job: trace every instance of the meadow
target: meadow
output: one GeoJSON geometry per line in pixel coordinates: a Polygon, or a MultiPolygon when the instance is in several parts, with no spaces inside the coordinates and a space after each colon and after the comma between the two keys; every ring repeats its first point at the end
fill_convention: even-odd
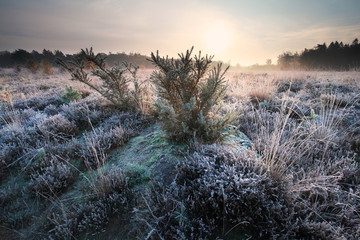
{"type": "Polygon", "coordinates": [[[145,107],[138,111],[121,111],[91,88],[78,81],[70,81],[71,75],[60,68],[54,68],[51,73],[33,73],[25,69],[2,68],[0,72],[1,109],[0,107],[0,236],[4,239],[360,239],[360,72],[304,71],[229,71],[224,75],[228,85],[219,115],[230,111],[237,116],[232,125],[233,130],[224,140],[209,144],[198,140],[185,144],[169,140],[157,113],[150,108],[156,99],[156,94],[149,79],[153,69],[140,69],[137,76],[140,82],[145,82],[148,93],[145,107]]]}

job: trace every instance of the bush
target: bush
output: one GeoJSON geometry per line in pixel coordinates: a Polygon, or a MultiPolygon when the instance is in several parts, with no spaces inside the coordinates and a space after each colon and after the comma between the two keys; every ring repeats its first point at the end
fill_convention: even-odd
{"type": "Polygon", "coordinates": [[[69,165],[65,163],[60,161],[56,158],[49,158],[51,159],[44,158],[38,163],[34,165],[33,170],[31,174],[31,179],[29,185],[30,189],[37,195],[35,196],[43,197],[47,197],[52,196],[68,186],[72,177],[72,173],[69,165]]]}
{"type": "Polygon", "coordinates": [[[273,178],[257,158],[255,152],[245,150],[241,153],[216,146],[205,146],[188,156],[186,161],[179,165],[177,178],[167,191],[155,190],[146,200],[148,204],[150,213],[146,211],[139,219],[148,222],[150,232],[147,239],[219,239],[237,239],[233,234],[245,233],[250,234],[257,239],[290,239],[295,237],[298,226],[294,222],[293,214],[294,210],[286,183],[273,178]]]}
{"type": "Polygon", "coordinates": [[[78,232],[85,232],[89,235],[94,235],[97,233],[104,231],[104,227],[108,224],[110,219],[115,215],[123,214],[121,213],[125,210],[127,210],[129,198],[128,200],[127,196],[123,193],[119,193],[115,192],[115,193],[110,194],[99,199],[95,201],[91,201],[86,204],[78,218],[78,222],[77,229],[78,232]]]}
{"type": "Polygon", "coordinates": [[[71,206],[69,210],[65,211],[62,208],[62,213],[53,212],[48,218],[49,221],[46,227],[50,236],[50,239],[78,239],[78,234],[82,233],[84,235],[93,236],[98,233],[103,231],[106,225],[112,217],[117,217],[130,209],[132,197],[132,192],[129,188],[128,184],[128,180],[121,169],[117,167],[114,167],[109,170],[105,169],[103,173],[98,175],[89,186],[90,189],[85,188],[86,196],[88,194],[87,201],[81,204],[76,203],[71,206]],[[94,194],[89,194],[90,192],[94,194]]]}
{"type": "Polygon", "coordinates": [[[1,161],[7,165],[11,166],[17,163],[22,163],[23,158],[18,158],[27,154],[27,152],[31,152],[31,149],[37,148],[42,145],[43,137],[39,135],[34,127],[29,127],[26,129],[22,126],[14,123],[8,126],[1,129],[0,134],[0,151],[1,161]]]}
{"type": "Polygon", "coordinates": [[[102,127],[98,127],[91,132],[84,134],[84,143],[81,147],[80,151],[82,151],[82,157],[85,163],[88,168],[95,169],[103,165],[105,160],[105,154],[111,149],[115,147],[124,145],[130,138],[130,137],[134,136],[134,131],[129,129],[125,129],[120,126],[117,126],[106,130],[102,127]]]}
{"type": "Polygon", "coordinates": [[[77,90],[73,90],[71,86],[66,86],[66,92],[62,94],[61,99],[63,102],[67,104],[72,101],[78,100],[82,98],[82,96],[77,90]]]}
{"type": "Polygon", "coordinates": [[[53,67],[52,69],[52,64],[47,60],[43,59],[40,63],[42,69],[44,74],[45,74],[49,75],[54,74],[53,67]]]}
{"type": "Polygon", "coordinates": [[[63,116],[59,114],[52,116],[44,119],[38,126],[38,127],[47,139],[54,139],[65,140],[74,136],[78,133],[78,129],[76,125],[63,116]]]}
{"type": "Polygon", "coordinates": [[[124,194],[125,197],[129,192],[128,179],[125,175],[122,169],[119,168],[111,165],[111,169],[107,170],[109,169],[104,170],[101,174],[97,175],[92,187],[92,190],[96,196],[100,197],[104,196],[108,196],[111,194],[115,193],[119,193],[124,194]]]}
{"type": "Polygon", "coordinates": [[[222,64],[220,63],[210,71],[209,69],[211,65],[213,56],[208,56],[202,57],[201,52],[193,58],[191,56],[193,48],[184,54],[179,54],[180,59],[172,59],[161,57],[157,54],[151,53],[151,60],[159,69],[159,71],[154,71],[151,78],[157,89],[158,99],[154,105],[164,126],[165,131],[167,131],[171,139],[182,141],[195,137],[201,140],[208,141],[215,141],[224,137],[224,131],[234,120],[234,115],[229,113],[224,116],[219,116],[220,107],[219,103],[224,97],[227,87],[224,76],[228,68],[222,71],[222,64]]]}
{"type": "Polygon", "coordinates": [[[73,60],[67,63],[59,59],[57,61],[60,65],[71,73],[72,79],[79,81],[87,85],[92,89],[99,93],[104,97],[111,102],[121,110],[130,110],[134,111],[138,110],[140,111],[144,108],[146,96],[146,90],[141,82],[139,82],[136,75],[139,67],[132,64],[125,63],[116,65],[110,68],[106,68],[105,59],[101,54],[94,55],[92,48],[89,49],[81,50],[81,58],[73,58],[73,60]],[[91,74],[101,80],[103,86],[98,86],[91,82],[88,72],[85,71],[88,64],[92,69],[91,74]],[[129,84],[133,84],[134,89],[130,91],[129,84]]]}
{"type": "Polygon", "coordinates": [[[37,73],[40,67],[38,63],[32,59],[30,59],[26,64],[26,68],[27,68],[33,73],[37,73]]]}
{"type": "Polygon", "coordinates": [[[14,106],[16,109],[23,110],[30,108],[34,110],[36,110],[43,111],[46,107],[50,105],[57,106],[57,107],[62,105],[63,103],[59,97],[58,97],[61,93],[56,89],[57,90],[47,92],[46,94],[42,95],[38,94],[25,100],[20,100],[14,103],[14,106]]]}
{"type": "Polygon", "coordinates": [[[73,101],[66,105],[62,105],[59,110],[70,122],[74,122],[81,130],[89,128],[93,125],[98,124],[102,120],[109,117],[113,114],[115,109],[109,107],[105,105],[98,101],[98,99],[91,95],[86,98],[82,99],[78,101],[73,101]]]}
{"type": "Polygon", "coordinates": [[[147,127],[149,120],[142,115],[137,113],[121,112],[119,113],[115,113],[110,117],[99,124],[99,126],[104,128],[105,131],[107,131],[115,126],[117,126],[121,125],[122,128],[130,129],[134,131],[135,132],[139,132],[146,127],[147,127]]]}
{"type": "Polygon", "coordinates": [[[127,208],[132,194],[128,184],[128,179],[120,168],[114,166],[109,170],[107,169],[103,172],[97,175],[96,179],[92,183],[91,190],[94,194],[95,198],[88,202],[82,210],[82,214],[79,216],[78,227],[79,232],[92,230],[99,231],[107,224],[111,216],[121,213],[121,211],[127,208]]]}

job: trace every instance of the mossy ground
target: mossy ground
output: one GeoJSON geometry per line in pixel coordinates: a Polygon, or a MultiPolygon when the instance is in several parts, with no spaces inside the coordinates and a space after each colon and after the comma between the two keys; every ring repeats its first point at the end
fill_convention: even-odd
{"type": "Polygon", "coordinates": [[[168,141],[166,137],[166,133],[162,131],[160,126],[155,124],[146,129],[138,136],[131,139],[128,144],[120,148],[116,149],[109,154],[109,163],[112,163],[120,167],[133,178],[130,179],[136,188],[139,184],[143,187],[146,187],[150,180],[152,181],[171,182],[171,177],[174,176],[176,163],[182,160],[178,153],[185,148],[185,145],[180,145],[168,141]]]}

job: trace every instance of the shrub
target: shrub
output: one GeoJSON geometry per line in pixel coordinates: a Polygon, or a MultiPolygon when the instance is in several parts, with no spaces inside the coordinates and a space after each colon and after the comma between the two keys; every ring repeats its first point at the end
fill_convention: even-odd
{"type": "Polygon", "coordinates": [[[26,67],[33,73],[36,73],[39,69],[40,67],[38,63],[32,59],[31,59],[26,63],[26,67]]]}
{"type": "Polygon", "coordinates": [[[48,238],[46,238],[51,240],[72,239],[76,239],[74,235],[77,225],[76,211],[73,209],[75,213],[71,212],[72,213],[70,214],[75,216],[68,216],[65,211],[65,215],[64,212],[60,213],[53,213],[49,216],[48,217],[47,228],[49,228],[48,234],[48,238]]]}
{"type": "Polygon", "coordinates": [[[18,158],[29,152],[27,151],[31,152],[31,149],[36,148],[40,145],[42,145],[42,137],[37,134],[35,128],[30,127],[26,129],[22,126],[13,123],[13,124],[7,126],[1,129],[0,134],[0,156],[2,157],[1,161],[2,161],[7,165],[12,165],[16,163],[22,163],[22,158],[18,158]]]}
{"type": "Polygon", "coordinates": [[[5,154],[3,148],[0,152],[0,180],[2,180],[2,178],[6,176],[7,172],[7,163],[5,161],[6,151],[5,154]]]}
{"type": "Polygon", "coordinates": [[[206,141],[214,141],[224,137],[224,130],[233,122],[234,118],[233,114],[228,113],[224,116],[219,116],[220,107],[219,103],[224,97],[227,87],[224,76],[228,68],[223,71],[221,62],[209,72],[213,56],[208,56],[202,57],[201,52],[193,58],[191,56],[193,48],[187,50],[186,54],[179,54],[180,59],[172,59],[161,57],[157,54],[151,53],[151,60],[159,70],[154,71],[151,78],[157,89],[158,99],[154,105],[158,113],[161,120],[164,124],[164,128],[168,133],[170,138],[179,141],[187,140],[193,137],[206,141]]]}
{"type": "Polygon", "coordinates": [[[116,214],[117,215],[126,209],[128,202],[128,198],[123,193],[119,193],[115,192],[107,196],[105,196],[100,199],[95,201],[91,201],[86,204],[78,218],[78,222],[77,229],[80,232],[86,232],[90,235],[94,235],[104,230],[105,225],[109,222],[110,218],[116,214]]]}
{"type": "Polygon", "coordinates": [[[55,141],[47,143],[45,147],[46,152],[52,155],[55,155],[70,159],[76,158],[80,158],[82,156],[82,152],[78,150],[82,148],[82,143],[77,139],[76,138],[72,138],[71,140],[64,142],[55,141]]]}
{"type": "Polygon", "coordinates": [[[106,169],[102,172],[97,170],[98,175],[91,184],[91,192],[93,192],[95,197],[90,200],[84,207],[78,217],[78,224],[77,228],[79,232],[100,232],[114,214],[118,214],[128,207],[131,196],[131,191],[128,185],[128,180],[120,168],[112,166],[110,170],[106,169]]]}
{"type": "Polygon", "coordinates": [[[107,196],[116,192],[119,193],[124,194],[125,197],[129,192],[128,180],[124,173],[120,168],[113,166],[112,167],[112,168],[108,170],[108,169],[104,170],[101,174],[98,175],[93,184],[93,185],[92,189],[97,196],[107,196]]]}
{"type": "Polygon", "coordinates": [[[233,232],[248,233],[257,239],[265,239],[269,238],[278,239],[288,239],[295,236],[296,225],[294,224],[293,210],[286,183],[273,178],[257,158],[255,153],[248,150],[241,153],[216,146],[205,146],[194,153],[189,155],[186,160],[178,166],[178,174],[175,181],[168,190],[164,191],[155,190],[147,200],[150,212],[145,212],[142,219],[148,222],[149,230],[153,230],[148,239],[225,239],[237,239],[232,234],[233,232]]]}
{"type": "Polygon", "coordinates": [[[304,86],[304,84],[305,80],[301,79],[294,79],[292,80],[279,80],[277,83],[278,87],[277,90],[279,93],[288,91],[295,92],[299,92],[304,86]]]}
{"type": "Polygon", "coordinates": [[[73,90],[71,86],[66,86],[66,90],[65,93],[62,94],[61,99],[63,102],[67,104],[72,101],[78,100],[82,98],[82,96],[77,90],[73,90]]]}
{"type": "Polygon", "coordinates": [[[136,75],[139,67],[132,64],[124,63],[122,65],[118,64],[111,68],[107,68],[105,62],[105,58],[100,54],[95,55],[92,50],[92,48],[80,51],[83,58],[73,58],[73,60],[67,63],[59,59],[57,61],[60,65],[70,72],[73,80],[79,81],[87,85],[92,89],[99,93],[108,100],[122,110],[142,110],[145,101],[146,91],[142,83],[139,82],[136,75]],[[87,63],[92,68],[91,75],[101,80],[103,86],[98,86],[92,83],[88,72],[85,71],[87,63]],[[130,91],[129,84],[133,84],[134,89],[130,91]]]}
{"type": "Polygon", "coordinates": [[[43,71],[43,73],[49,75],[54,74],[53,67],[52,69],[52,64],[47,60],[43,59],[40,63],[40,65],[43,71]]]}
{"type": "Polygon", "coordinates": [[[57,89],[55,90],[47,93],[43,95],[38,94],[25,100],[20,100],[14,103],[14,107],[17,109],[22,110],[29,108],[33,108],[31,109],[36,110],[43,111],[47,106],[51,104],[55,106],[59,106],[63,104],[63,103],[59,97],[56,97],[61,94],[57,89]]]}
{"type": "Polygon", "coordinates": [[[61,105],[60,110],[65,117],[70,121],[75,123],[80,129],[86,129],[91,127],[91,124],[95,125],[105,118],[107,118],[115,112],[110,107],[105,105],[98,101],[98,99],[92,96],[87,97],[78,101],[73,101],[66,105],[61,105]]]}
{"type": "Polygon", "coordinates": [[[105,160],[105,153],[109,150],[115,147],[124,145],[130,138],[134,133],[133,131],[128,129],[124,129],[120,126],[119,126],[108,129],[105,131],[103,127],[99,127],[93,131],[85,134],[84,137],[84,143],[81,147],[80,151],[82,151],[82,157],[87,167],[91,169],[97,168],[103,165],[105,160]]]}
{"type": "Polygon", "coordinates": [[[31,178],[29,185],[30,189],[39,197],[47,197],[52,196],[68,186],[72,177],[72,173],[69,165],[61,161],[56,158],[44,158],[35,166],[33,167],[33,171],[30,176],[31,178]]]}
{"type": "Polygon", "coordinates": [[[47,139],[58,139],[63,140],[70,137],[74,136],[78,133],[78,129],[76,125],[63,116],[59,114],[52,116],[44,119],[38,126],[41,131],[47,139]]]}
{"type": "Polygon", "coordinates": [[[44,109],[44,113],[50,116],[51,116],[55,115],[59,113],[59,107],[58,107],[54,105],[51,104],[49,105],[44,109]]]}
{"type": "Polygon", "coordinates": [[[270,98],[270,93],[265,89],[254,89],[248,93],[248,95],[252,103],[256,103],[260,104],[262,102],[268,101],[270,98]]]}
{"type": "Polygon", "coordinates": [[[99,126],[104,128],[106,132],[107,130],[120,125],[124,128],[130,129],[134,131],[134,132],[138,132],[142,129],[146,127],[148,123],[148,119],[146,118],[142,115],[137,113],[122,112],[120,113],[116,113],[114,114],[110,117],[102,122],[99,126]]]}
{"type": "Polygon", "coordinates": [[[105,226],[113,216],[121,214],[126,210],[129,210],[130,203],[132,198],[132,193],[128,186],[127,179],[120,168],[115,167],[110,170],[106,169],[103,173],[97,175],[96,177],[90,185],[90,192],[95,194],[89,194],[88,188],[84,188],[88,196],[87,201],[81,204],[75,203],[68,210],[60,209],[62,213],[52,213],[48,218],[49,221],[46,227],[49,231],[50,239],[78,239],[77,235],[80,233],[84,233],[87,235],[94,235],[104,230],[105,226]]]}

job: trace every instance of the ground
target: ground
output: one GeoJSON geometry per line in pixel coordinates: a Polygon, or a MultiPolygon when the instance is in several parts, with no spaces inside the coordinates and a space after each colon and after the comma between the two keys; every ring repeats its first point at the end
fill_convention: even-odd
{"type": "MultiPolygon", "coordinates": [[[[236,131],[222,143],[211,145],[196,143],[188,145],[169,141],[156,117],[119,111],[94,92],[77,82],[71,81],[69,75],[55,68],[54,75],[37,74],[11,69],[0,69],[1,106],[0,161],[0,234],[7,239],[151,239],[159,239],[163,236],[196,236],[191,234],[209,234],[206,238],[245,239],[250,237],[268,239],[355,239],[360,236],[360,188],[359,154],[360,150],[360,72],[228,72],[229,85],[223,108],[237,113],[238,118],[233,127],[236,131]],[[81,99],[64,101],[65,86],[71,86],[82,95],[81,99]],[[207,218],[220,207],[224,207],[220,217],[207,218]],[[266,212],[279,214],[273,218],[261,215],[266,212]],[[164,224],[161,219],[168,219],[169,224],[164,224]],[[285,226],[288,231],[279,231],[285,226]],[[198,226],[204,226],[195,233],[198,226]],[[283,217],[289,219],[284,224],[283,217]]],[[[142,80],[147,80],[152,70],[145,70],[139,74],[142,80]]]]}

